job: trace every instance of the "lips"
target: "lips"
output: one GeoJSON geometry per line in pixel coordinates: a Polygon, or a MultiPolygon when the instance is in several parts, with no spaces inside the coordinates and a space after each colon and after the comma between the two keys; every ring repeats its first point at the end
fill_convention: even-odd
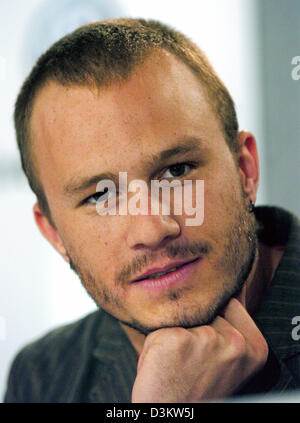
{"type": "Polygon", "coordinates": [[[152,268],[147,271],[132,281],[132,283],[136,283],[142,281],[152,279],[157,279],[168,274],[169,273],[173,272],[178,269],[179,269],[188,264],[192,263],[200,258],[198,256],[197,258],[190,260],[172,262],[165,266],[160,268],[152,268]]]}

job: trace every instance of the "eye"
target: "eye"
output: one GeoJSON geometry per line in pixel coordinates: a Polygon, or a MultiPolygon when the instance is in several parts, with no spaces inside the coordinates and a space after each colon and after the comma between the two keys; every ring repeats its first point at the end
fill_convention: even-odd
{"type": "Polygon", "coordinates": [[[162,177],[169,178],[177,178],[185,176],[194,166],[192,164],[186,163],[176,163],[176,164],[169,166],[166,171],[162,174],[162,177]],[[168,174],[169,172],[169,176],[168,174]]]}
{"type": "Polygon", "coordinates": [[[97,192],[84,200],[84,203],[91,204],[95,204],[107,201],[111,196],[112,194],[113,193],[109,192],[108,188],[105,188],[103,191],[97,192]]]}

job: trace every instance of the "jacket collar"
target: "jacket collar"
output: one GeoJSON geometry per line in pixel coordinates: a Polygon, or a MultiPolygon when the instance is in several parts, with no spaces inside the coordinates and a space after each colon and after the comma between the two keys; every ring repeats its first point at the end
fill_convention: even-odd
{"type": "Polygon", "coordinates": [[[93,351],[93,355],[101,361],[105,363],[110,364],[119,360],[122,352],[125,352],[133,355],[137,359],[137,354],[125,332],[122,328],[119,321],[112,316],[102,310],[103,314],[101,325],[98,329],[97,338],[99,341],[96,345],[93,351]]]}
{"type": "Polygon", "coordinates": [[[94,378],[89,393],[89,402],[124,402],[126,403],[131,401],[131,393],[136,376],[137,364],[137,354],[125,332],[120,325],[119,321],[105,312],[96,334],[97,343],[93,350],[93,357],[96,358],[98,364],[93,369],[94,378]]]}

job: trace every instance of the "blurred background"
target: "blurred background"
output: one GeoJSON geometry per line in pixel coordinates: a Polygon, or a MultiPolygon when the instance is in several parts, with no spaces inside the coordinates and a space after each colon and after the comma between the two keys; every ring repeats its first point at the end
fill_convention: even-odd
{"type": "Polygon", "coordinates": [[[92,0],[0,0],[0,208],[1,212],[0,243],[0,399],[3,397],[9,367],[14,356],[21,347],[58,325],[72,321],[94,310],[96,306],[81,286],[80,281],[63,260],[40,235],[33,219],[32,209],[35,199],[21,170],[15,139],[12,117],[14,102],[21,84],[39,55],[51,44],[66,33],[87,22],[112,17],[126,16],[158,19],[185,33],[204,50],[231,93],[236,104],[240,127],[251,130],[255,135],[258,142],[261,168],[261,180],[257,204],[279,205],[300,216],[300,197],[299,192],[300,170],[300,72],[295,65],[300,64],[300,0],[292,0],[92,0]]]}

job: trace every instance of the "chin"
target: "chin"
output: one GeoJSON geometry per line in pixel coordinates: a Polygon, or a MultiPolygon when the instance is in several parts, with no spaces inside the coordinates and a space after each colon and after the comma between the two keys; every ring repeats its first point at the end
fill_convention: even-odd
{"type": "Polygon", "coordinates": [[[191,310],[191,308],[186,308],[180,311],[177,311],[176,315],[172,319],[168,318],[154,319],[157,321],[154,322],[149,319],[149,322],[133,319],[130,321],[122,321],[122,323],[136,330],[144,335],[148,335],[150,333],[163,328],[180,327],[187,329],[193,328],[198,326],[210,324],[215,318],[219,313],[220,310],[225,306],[229,299],[225,299],[227,300],[220,303],[218,307],[215,306],[207,308],[205,311],[199,307],[194,306],[194,311],[191,310]]]}
{"type": "Polygon", "coordinates": [[[191,302],[183,304],[184,303],[183,298],[173,298],[173,303],[169,308],[165,307],[161,312],[158,310],[153,317],[149,316],[143,319],[137,319],[133,318],[129,321],[122,321],[122,323],[136,330],[144,335],[148,335],[150,333],[162,328],[179,327],[187,329],[193,328],[199,326],[211,324],[212,322],[226,306],[232,297],[234,297],[239,294],[244,284],[237,284],[219,294],[217,298],[216,297],[208,299],[199,299],[199,303],[191,302]]]}

